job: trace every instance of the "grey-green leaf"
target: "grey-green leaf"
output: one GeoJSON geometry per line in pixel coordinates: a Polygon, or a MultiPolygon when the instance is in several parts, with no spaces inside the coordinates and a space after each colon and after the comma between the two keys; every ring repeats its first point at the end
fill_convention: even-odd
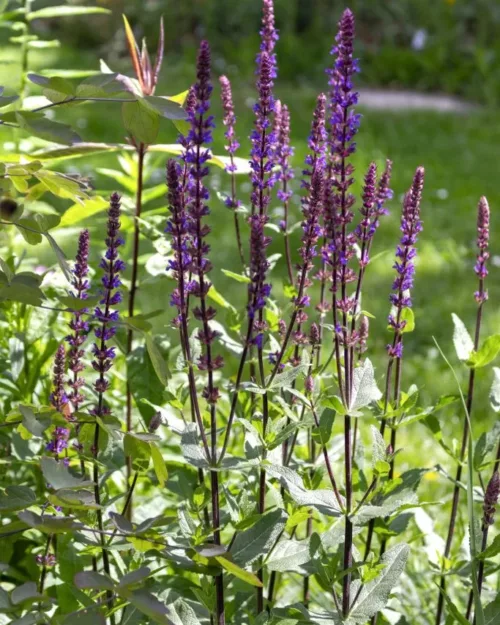
{"type": "Polygon", "coordinates": [[[250,529],[237,534],[231,549],[232,560],[237,564],[242,567],[248,566],[261,557],[266,556],[274,544],[280,533],[284,529],[287,516],[282,509],[278,509],[263,515],[250,529]]]}
{"type": "Polygon", "coordinates": [[[469,357],[474,348],[474,343],[465,325],[459,317],[454,313],[452,313],[452,317],[454,325],[453,340],[457,356],[461,361],[466,361],[469,357]]]}
{"type": "Polygon", "coordinates": [[[384,608],[388,600],[391,591],[397,582],[405,566],[409,552],[409,546],[405,544],[398,544],[390,549],[382,556],[381,561],[385,566],[378,577],[364,585],[360,592],[359,597],[353,609],[349,615],[350,619],[355,623],[364,624],[375,614],[384,608]]]}

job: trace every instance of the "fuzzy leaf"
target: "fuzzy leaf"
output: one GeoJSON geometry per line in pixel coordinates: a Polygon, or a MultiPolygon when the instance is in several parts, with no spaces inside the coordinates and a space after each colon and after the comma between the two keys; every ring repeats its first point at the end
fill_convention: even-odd
{"type": "Polygon", "coordinates": [[[304,575],[306,572],[303,566],[311,560],[310,544],[310,540],[303,540],[299,541],[294,539],[281,540],[273,550],[265,565],[269,571],[288,572],[295,572],[304,575]]]}
{"type": "Polygon", "coordinates": [[[453,340],[457,356],[459,360],[466,361],[469,357],[474,348],[474,343],[465,325],[455,313],[452,313],[452,317],[454,325],[453,340]]]}
{"type": "Polygon", "coordinates": [[[365,359],[360,367],[354,368],[353,379],[353,386],[350,409],[354,411],[358,410],[381,398],[382,394],[376,383],[373,366],[369,359],[365,359]]]}
{"type": "Polygon", "coordinates": [[[161,488],[164,488],[166,481],[168,478],[168,471],[164,460],[160,450],[155,443],[150,443],[151,451],[151,458],[152,456],[154,470],[161,488]]]}
{"type": "Polygon", "coordinates": [[[243,567],[248,566],[261,557],[266,556],[274,544],[281,531],[285,526],[287,516],[283,510],[278,509],[263,515],[250,529],[237,534],[231,549],[232,560],[237,564],[243,567]]]}
{"type": "Polygon", "coordinates": [[[276,465],[264,465],[268,474],[272,477],[278,478],[288,491],[295,502],[301,506],[309,506],[314,508],[323,514],[335,517],[340,515],[340,509],[333,490],[324,490],[320,489],[314,490],[308,490],[304,487],[303,482],[299,475],[292,470],[288,468],[276,465]]]}
{"type": "Polygon", "coordinates": [[[489,396],[491,406],[495,412],[500,412],[500,368],[496,367],[493,367],[493,373],[494,377],[489,396]]]}
{"type": "Polygon", "coordinates": [[[496,358],[500,350],[500,334],[496,334],[488,337],[480,347],[477,352],[473,351],[467,361],[467,365],[473,368],[480,368],[486,366],[496,358]]]}
{"type": "Polygon", "coordinates": [[[387,551],[381,558],[381,563],[385,565],[384,568],[378,577],[364,585],[360,592],[359,597],[352,611],[350,612],[349,617],[355,623],[364,624],[375,614],[384,608],[388,600],[391,591],[397,582],[404,568],[409,552],[409,546],[405,544],[398,544],[387,551]]]}
{"type": "Polygon", "coordinates": [[[42,457],[40,462],[43,475],[45,479],[51,486],[54,490],[65,489],[81,488],[85,486],[93,485],[93,482],[72,475],[64,464],[48,456],[42,457]]]}
{"type": "Polygon", "coordinates": [[[239,567],[238,565],[224,557],[220,556],[216,556],[215,559],[223,568],[236,577],[249,584],[256,587],[263,587],[261,582],[254,573],[245,570],[239,567]]]}
{"type": "Polygon", "coordinates": [[[79,571],[74,578],[74,582],[77,588],[82,589],[113,590],[115,584],[106,575],[93,571],[79,571]]]}

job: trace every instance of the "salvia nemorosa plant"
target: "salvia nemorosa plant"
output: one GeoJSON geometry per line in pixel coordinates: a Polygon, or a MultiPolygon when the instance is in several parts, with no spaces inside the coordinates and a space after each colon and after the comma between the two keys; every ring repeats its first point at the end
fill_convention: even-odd
{"type": "MultiPolygon", "coordinates": [[[[468,370],[468,388],[422,407],[418,385],[408,381],[419,302],[420,255],[426,209],[423,167],[415,163],[413,179],[397,190],[401,211],[393,201],[390,220],[400,225],[392,263],[381,254],[372,273],[379,233],[392,198],[392,160],[368,162],[362,172],[356,142],[361,122],[356,87],[355,18],[348,8],[340,18],[325,89],[315,100],[303,164],[294,161],[294,105],[278,99],[278,33],[272,0],[263,0],[249,156],[243,168],[243,133],[228,76],[220,76],[221,123],[211,113],[214,77],[209,42],[201,41],[190,86],[178,100],[183,102],[177,146],[166,145],[166,207],[155,235],[166,255],[156,279],[165,297],[165,309],[139,314],[139,227],[150,225],[142,210],[143,174],[150,141],[128,132],[138,162],[132,224],[126,215],[131,205],[114,192],[110,197],[104,238],[92,224],[79,235],[74,266],[63,265],[69,285],[60,296],[61,306],[48,311],[69,325],[69,333],[52,327],[47,351],[54,364],[42,369],[32,397],[14,402],[1,425],[16,427],[5,450],[5,490],[0,494],[1,532],[6,545],[5,587],[0,587],[0,620],[18,624],[87,622],[180,625],[351,625],[426,622],[495,623],[498,540],[495,528],[499,495],[500,427],[484,432],[473,447],[476,424],[474,391],[480,372],[500,352],[500,336],[481,337],[490,251],[490,211],[485,197],[478,205],[475,303],[478,307],[474,339],[456,314],[454,340],[458,358],[468,370]],[[416,495],[421,480],[429,474],[449,478],[441,499],[453,492],[446,541],[431,531],[432,519],[416,495]],[[437,457],[423,468],[410,466],[400,448],[419,445],[425,426],[437,438],[437,457]],[[211,190],[211,167],[221,166],[228,192],[221,208],[211,190]],[[386,297],[387,319],[372,319],[370,280],[386,297]],[[449,422],[463,410],[462,441],[457,447],[443,443],[449,422]],[[219,243],[231,244],[236,264],[228,269],[217,266],[219,243]],[[218,210],[234,212],[234,237],[222,238],[218,210]],[[234,285],[227,298],[218,289],[221,268],[234,285]],[[219,133],[227,154],[223,158],[213,155],[214,133],[219,133]],[[105,253],[94,267],[89,230],[97,250],[103,237],[105,253]],[[169,336],[153,337],[152,329],[157,320],[169,336]],[[448,454],[456,471],[450,478],[442,454],[448,454]],[[20,459],[29,459],[29,467],[14,475],[20,459]],[[270,250],[281,249],[282,262],[270,250]],[[425,598],[414,597],[424,587],[425,598]]],[[[140,51],[126,22],[127,39],[137,82],[120,75],[111,78],[143,99],[126,112],[145,123],[152,106],[175,106],[155,94],[163,55],[163,25],[154,66],[144,45],[140,51]]],[[[42,302],[36,274],[22,274],[22,299],[1,305],[27,307],[42,302]]],[[[490,398],[493,411],[500,411],[500,370],[496,369],[490,398]]],[[[17,268],[2,262],[0,268],[10,289],[15,284],[17,268]]],[[[17,334],[9,343],[11,362],[16,363],[17,334]]],[[[37,359],[30,357],[24,361],[28,378],[37,359]]],[[[10,379],[0,384],[2,394],[14,384],[10,379]]]]}

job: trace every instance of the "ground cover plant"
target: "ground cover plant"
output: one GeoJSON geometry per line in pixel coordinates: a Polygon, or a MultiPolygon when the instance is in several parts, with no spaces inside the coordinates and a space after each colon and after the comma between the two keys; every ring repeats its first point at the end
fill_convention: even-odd
{"type": "Polygon", "coordinates": [[[392,162],[386,158],[355,173],[353,161],[360,124],[356,89],[355,18],[349,8],[341,14],[324,92],[317,95],[300,182],[301,221],[292,223],[294,155],[290,139],[291,107],[276,98],[278,36],[272,0],[264,0],[249,155],[241,145],[230,79],[220,75],[221,120],[210,115],[215,94],[209,42],[201,41],[191,83],[177,96],[159,96],[156,91],[163,58],[163,24],[155,59],[136,43],[127,19],[124,24],[135,78],[112,72],[105,63],[93,76],[47,76],[29,72],[30,18],[24,22],[22,76],[41,88],[45,100],[28,110],[24,93],[1,95],[0,125],[13,129],[14,150],[2,156],[2,225],[6,254],[1,260],[2,360],[0,440],[2,452],[0,618],[7,623],[232,623],[285,624],[457,622],[497,623],[499,612],[495,508],[499,494],[500,431],[497,425],[477,438],[475,416],[477,378],[488,378],[492,414],[500,410],[499,369],[489,367],[500,351],[500,336],[481,331],[488,308],[490,209],[485,197],[478,198],[476,221],[469,224],[478,252],[468,280],[477,316],[470,332],[455,310],[448,318],[457,357],[435,348],[457,383],[455,392],[423,402],[419,379],[409,376],[405,348],[418,322],[413,311],[417,252],[425,235],[425,171],[420,162],[392,203],[392,162]],[[400,232],[390,253],[394,281],[387,293],[386,349],[375,355],[370,299],[362,297],[389,205],[400,212],[400,232]],[[120,106],[128,143],[89,143],[48,114],[90,102],[103,107],[120,106]],[[128,192],[102,197],[79,172],[60,171],[65,160],[118,152],[122,169],[104,171],[128,192]],[[143,314],[137,303],[142,243],[148,239],[157,252],[149,261],[153,288],[167,289],[170,307],[143,314]],[[68,260],[57,242],[57,227],[78,224],[81,210],[89,217],[107,212],[106,233],[73,230],[78,240],[75,261],[68,260]],[[425,441],[408,439],[404,432],[415,423],[439,445],[444,463],[403,465],[401,442],[428,450],[425,441]],[[234,233],[231,266],[212,265],[219,232],[211,230],[211,211],[224,211],[234,233]],[[58,269],[33,266],[31,250],[45,238],[58,269]],[[420,498],[420,484],[431,473],[445,484],[439,500],[420,498]],[[175,144],[157,144],[161,119],[173,121],[180,136],[175,144]],[[444,421],[452,413],[460,416],[460,432],[448,438],[444,421]],[[219,268],[233,287],[221,293],[210,281],[219,268]],[[18,257],[10,245],[16,232],[25,238],[27,254],[18,257]],[[224,128],[225,154],[212,152],[213,134],[224,128]],[[447,526],[435,531],[432,517],[446,504],[447,526]],[[63,213],[52,207],[53,196],[76,202],[63,213]],[[149,199],[166,196],[161,208],[143,211],[149,199]],[[148,187],[152,170],[160,167],[165,180],[148,187]],[[353,196],[354,175],[362,179],[359,197],[353,196]],[[279,221],[270,210],[275,202],[283,209],[279,221]],[[244,177],[251,182],[247,194],[239,181],[244,177]],[[208,183],[216,171],[218,189],[208,183]],[[285,281],[276,279],[281,263],[285,281]]]}

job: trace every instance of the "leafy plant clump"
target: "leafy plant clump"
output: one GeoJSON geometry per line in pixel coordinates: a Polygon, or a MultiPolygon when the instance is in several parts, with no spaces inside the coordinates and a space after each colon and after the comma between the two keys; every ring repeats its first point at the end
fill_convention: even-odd
{"type": "MultiPolygon", "coordinates": [[[[18,96],[0,94],[0,126],[14,127],[15,151],[0,158],[3,254],[0,260],[1,362],[0,623],[220,625],[361,625],[367,623],[497,623],[500,604],[495,510],[500,492],[500,428],[496,426],[475,440],[474,392],[477,378],[500,352],[500,335],[480,336],[488,294],[490,211],[486,197],[479,200],[477,215],[477,315],[473,338],[460,318],[453,313],[455,353],[468,373],[467,387],[437,344],[457,383],[457,395],[437,397],[431,406],[420,405],[418,382],[406,383],[404,348],[416,326],[412,303],[419,242],[423,228],[424,168],[418,165],[401,202],[400,239],[395,245],[383,372],[374,370],[369,305],[361,296],[372,265],[374,240],[390,203],[392,162],[368,164],[358,201],[353,194],[355,140],[359,127],[354,14],[347,8],[340,17],[327,89],[317,97],[301,179],[301,224],[290,223],[294,172],[289,107],[276,98],[278,36],[272,0],[264,0],[250,157],[241,151],[230,80],[220,76],[226,155],[213,154],[213,77],[209,42],[200,42],[193,83],[183,94],[167,97],[156,94],[163,58],[163,23],[154,63],[145,44],[140,49],[126,19],[125,30],[135,78],[113,72],[102,62],[100,72],[88,77],[32,75],[29,68],[30,20],[54,16],[41,11],[11,15],[23,25],[22,89],[18,96]],[[128,143],[85,143],[71,130],[46,113],[90,101],[97,106],[120,104],[128,143]],[[124,172],[101,169],[126,190],[103,198],[83,176],[54,169],[68,159],[117,153],[124,172]],[[210,210],[227,210],[234,233],[234,263],[229,270],[217,267],[210,210]],[[30,247],[47,240],[59,269],[36,268],[30,257],[14,254],[16,231],[30,247]],[[452,467],[425,458],[415,467],[401,460],[401,443],[436,450],[452,467]],[[147,312],[141,289],[149,281],[168,293],[170,308],[147,312]],[[443,476],[442,501],[421,501],[419,485],[427,476],[443,476]],[[69,227],[78,239],[76,259],[69,262],[56,238],[69,227]],[[180,135],[176,144],[156,144],[162,118],[171,119],[180,135]],[[449,442],[443,420],[454,411],[462,416],[461,442],[449,442]],[[29,109],[24,78],[43,88],[43,103],[29,109]],[[158,156],[168,153],[164,182],[148,187],[158,156]],[[220,270],[235,284],[226,297],[212,283],[220,270]],[[140,269],[146,240],[155,247],[144,283],[140,269]],[[447,528],[433,525],[437,510],[450,501],[447,528]],[[214,166],[222,175],[223,192],[213,193],[210,178],[214,166]],[[167,208],[144,210],[149,202],[166,194],[167,208]],[[282,220],[273,223],[272,203],[280,204],[282,220]],[[292,248],[295,227],[302,229],[299,250],[292,248]],[[250,194],[244,197],[239,180],[250,177],[250,194]],[[56,198],[75,202],[61,214],[56,198]],[[106,212],[105,233],[92,222],[106,212]],[[269,254],[269,245],[279,243],[283,254],[269,254]],[[276,278],[282,262],[284,283],[276,278]]],[[[500,411],[500,369],[493,368],[491,410],[500,411]]]]}

